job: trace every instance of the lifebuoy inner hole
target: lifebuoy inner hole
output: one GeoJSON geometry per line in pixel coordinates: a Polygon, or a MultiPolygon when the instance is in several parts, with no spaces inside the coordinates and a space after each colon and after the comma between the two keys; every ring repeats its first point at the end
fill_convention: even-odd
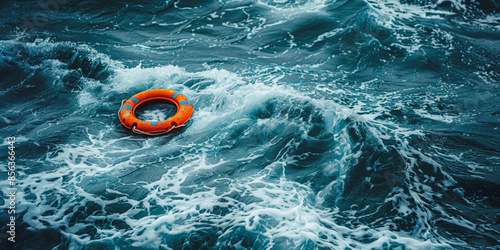
{"type": "Polygon", "coordinates": [[[147,101],[141,104],[137,107],[135,111],[135,115],[138,119],[146,121],[159,121],[166,120],[173,116],[177,113],[177,109],[176,105],[172,102],[167,100],[160,99],[153,100],[147,101]]]}

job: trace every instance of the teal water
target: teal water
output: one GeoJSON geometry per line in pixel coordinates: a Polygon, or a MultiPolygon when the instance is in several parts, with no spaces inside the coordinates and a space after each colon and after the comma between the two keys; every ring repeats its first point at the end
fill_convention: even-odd
{"type": "MultiPolygon", "coordinates": [[[[170,1],[138,0],[116,1],[40,1],[5,1],[0,6],[0,62],[2,159],[7,159],[8,136],[15,136],[17,173],[16,244],[7,240],[9,182],[5,160],[0,178],[1,204],[0,242],[16,249],[458,249],[496,248],[500,243],[500,150],[499,31],[498,1],[305,0],[301,1],[170,1]],[[176,133],[158,137],[136,136],[121,125],[116,114],[122,101],[143,90],[161,88],[178,90],[191,100],[196,111],[187,127],[176,133]]],[[[145,119],[160,120],[172,113],[171,107],[149,106],[137,114],[145,119]]]]}

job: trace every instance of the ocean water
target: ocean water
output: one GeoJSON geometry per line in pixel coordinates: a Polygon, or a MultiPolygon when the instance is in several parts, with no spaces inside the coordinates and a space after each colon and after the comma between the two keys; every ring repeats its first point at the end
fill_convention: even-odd
{"type": "MultiPolygon", "coordinates": [[[[500,1],[494,0],[184,0],[67,0],[3,1],[0,5],[0,122],[2,170],[0,176],[0,244],[2,249],[500,249],[500,1]],[[180,91],[192,101],[195,111],[188,125],[179,132],[157,137],[134,135],[120,124],[117,115],[122,100],[142,91],[158,87],[180,91]],[[15,137],[15,183],[9,182],[9,137],[15,137]],[[11,188],[15,188],[15,242],[11,242],[9,209],[11,188]]],[[[170,106],[147,106],[137,115],[148,120],[161,120],[175,112],[170,106]]]]}

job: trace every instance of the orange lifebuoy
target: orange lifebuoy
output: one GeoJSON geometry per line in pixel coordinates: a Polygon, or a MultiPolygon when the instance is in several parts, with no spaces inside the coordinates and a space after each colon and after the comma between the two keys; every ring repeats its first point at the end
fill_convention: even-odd
{"type": "Polygon", "coordinates": [[[194,111],[193,107],[189,100],[181,93],[173,90],[163,89],[154,89],[141,92],[122,102],[122,105],[118,113],[120,121],[126,128],[130,129],[135,133],[151,135],[157,135],[164,134],[175,131],[178,128],[185,126],[188,121],[191,117],[194,111]],[[136,108],[149,101],[157,101],[166,101],[174,103],[177,108],[177,112],[174,116],[162,121],[146,121],[138,119],[135,115],[136,108]]]}

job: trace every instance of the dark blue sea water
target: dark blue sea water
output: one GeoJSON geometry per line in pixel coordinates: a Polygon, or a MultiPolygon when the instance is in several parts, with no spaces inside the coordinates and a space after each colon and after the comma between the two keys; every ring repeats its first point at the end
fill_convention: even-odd
{"type": "MultiPolygon", "coordinates": [[[[3,1],[0,5],[0,123],[2,171],[0,175],[0,246],[5,249],[500,249],[500,2],[496,0],[191,0],[82,0],[3,1]],[[195,111],[188,126],[176,133],[158,137],[136,136],[121,125],[116,115],[122,100],[142,91],[157,88],[179,90],[192,101],[195,111]],[[15,243],[8,241],[10,190],[15,187],[15,243]],[[15,136],[15,184],[8,182],[8,149],[10,136],[15,136]]],[[[148,120],[164,119],[173,110],[151,105],[137,114],[148,120]]]]}

